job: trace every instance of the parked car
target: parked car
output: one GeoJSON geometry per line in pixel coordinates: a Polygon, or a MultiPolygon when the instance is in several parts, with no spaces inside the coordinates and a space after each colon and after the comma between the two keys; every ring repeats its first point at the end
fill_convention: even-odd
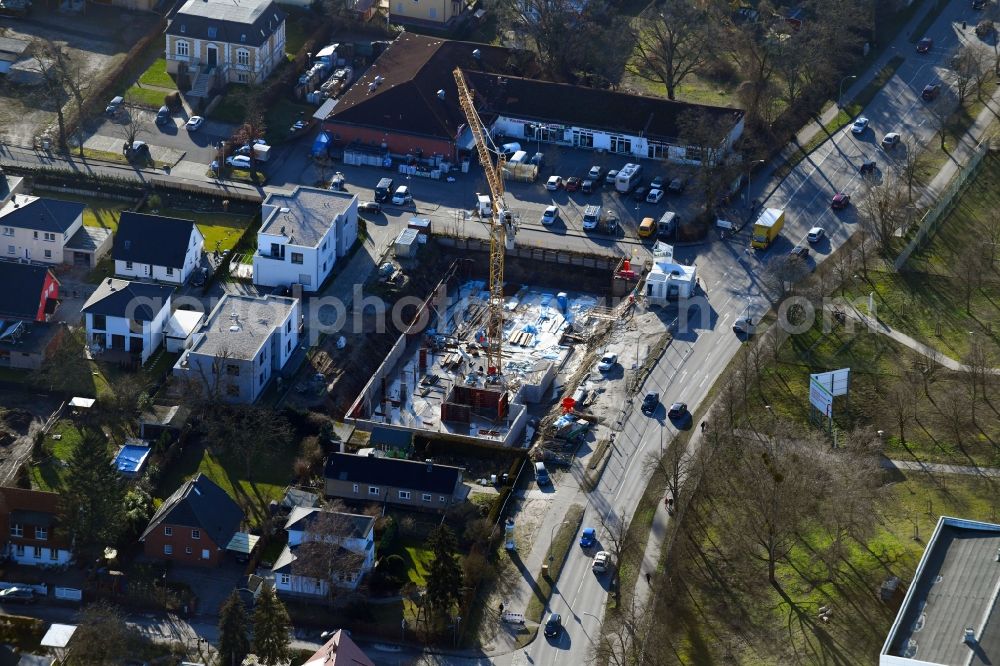
{"type": "Polygon", "coordinates": [[[371,201],[364,201],[358,204],[358,209],[359,211],[375,213],[381,213],[381,205],[379,202],[371,201]]]}
{"type": "Polygon", "coordinates": [[[632,191],[632,199],[637,202],[642,202],[646,199],[649,189],[648,187],[640,185],[632,191]]]}
{"type": "Polygon", "coordinates": [[[192,286],[196,287],[200,287],[205,284],[207,277],[207,269],[203,267],[198,267],[192,272],[190,281],[192,286]]]}
{"type": "Polygon", "coordinates": [[[112,117],[115,116],[124,103],[124,98],[121,96],[115,96],[109,103],[106,108],[105,112],[107,115],[112,117]]]}
{"type": "Polygon", "coordinates": [[[922,99],[927,101],[931,101],[937,98],[940,92],[941,86],[940,84],[927,84],[923,89],[921,95],[922,99]]]}
{"type": "Polygon", "coordinates": [[[588,172],[588,178],[595,180],[601,179],[603,171],[600,166],[595,165],[590,168],[588,172]]]}
{"type": "Polygon", "coordinates": [[[665,183],[663,176],[657,176],[652,179],[650,186],[651,189],[659,189],[663,190],[665,183]]]}
{"type": "Polygon", "coordinates": [[[900,133],[892,132],[885,135],[881,143],[882,147],[885,149],[891,149],[900,143],[901,138],[900,133]]]}
{"type": "Polygon", "coordinates": [[[555,223],[559,217],[559,208],[555,205],[546,207],[540,219],[540,223],[545,226],[549,226],[555,223]]]}
{"type": "Polygon", "coordinates": [[[686,416],[688,412],[688,408],[685,402],[674,402],[670,407],[667,414],[668,418],[672,420],[679,420],[686,416]]]}
{"type": "Polygon", "coordinates": [[[789,256],[802,260],[808,259],[810,252],[809,248],[804,246],[796,246],[790,251],[789,256]]]}
{"type": "Polygon", "coordinates": [[[0,590],[0,603],[20,603],[29,604],[35,602],[35,596],[34,591],[30,588],[17,586],[0,590]]]}
{"type": "Polygon", "coordinates": [[[596,543],[596,532],[595,528],[590,527],[583,530],[580,539],[580,546],[583,548],[588,548],[592,546],[596,543]]]}
{"type": "Polygon", "coordinates": [[[226,158],[226,164],[234,169],[249,170],[251,167],[251,160],[249,156],[243,155],[234,155],[226,158]]]}
{"type": "Polygon", "coordinates": [[[934,43],[933,39],[928,37],[923,37],[918,43],[916,47],[916,52],[921,54],[928,53],[932,48],[934,43]]]}
{"type": "Polygon", "coordinates": [[[204,117],[198,116],[192,116],[185,124],[185,128],[189,131],[196,131],[201,128],[205,121],[204,117]]]}
{"type": "Polygon", "coordinates": [[[864,175],[873,174],[876,172],[877,166],[875,159],[870,159],[864,161],[859,168],[860,175],[864,175]]]}
{"type": "Polygon", "coordinates": [[[413,199],[408,187],[406,186],[399,186],[393,194],[391,201],[394,205],[401,206],[411,203],[413,199]]]}
{"type": "Polygon", "coordinates": [[[687,180],[682,177],[672,179],[668,187],[668,192],[675,194],[679,194],[683,193],[686,189],[687,184],[687,180]]]}
{"type": "Polygon", "coordinates": [[[565,188],[567,192],[571,192],[578,191],[581,185],[581,179],[575,176],[567,179],[565,183],[565,188]]]}
{"type": "Polygon", "coordinates": [[[608,372],[617,365],[618,359],[617,354],[610,353],[606,353],[600,360],[596,368],[601,372],[608,372]]]}
{"type": "Polygon", "coordinates": [[[142,141],[137,140],[133,142],[128,154],[128,159],[130,160],[141,161],[148,160],[150,156],[150,150],[148,144],[142,141]]]}
{"type": "Polygon", "coordinates": [[[607,172],[607,173],[604,179],[605,184],[614,185],[616,178],[618,174],[618,170],[612,169],[607,172]]]}
{"type": "Polygon", "coordinates": [[[648,392],[644,398],[641,407],[642,414],[650,415],[654,414],[659,405],[660,399],[659,393],[655,392],[648,392]]]}
{"type": "Polygon", "coordinates": [[[808,231],[807,238],[808,243],[816,243],[822,240],[825,236],[825,229],[821,227],[817,226],[812,228],[808,231]]]}
{"type": "Polygon", "coordinates": [[[869,124],[869,118],[861,116],[855,120],[851,127],[851,132],[856,135],[860,135],[864,133],[867,129],[869,124]]]}
{"type": "Polygon", "coordinates": [[[563,181],[561,177],[555,175],[551,175],[547,180],[545,184],[545,189],[551,191],[557,191],[563,187],[563,181]]]}
{"type": "Polygon", "coordinates": [[[593,180],[589,178],[583,180],[580,187],[580,191],[585,194],[591,194],[595,188],[595,184],[601,182],[598,180],[593,180]]]}
{"type": "Polygon", "coordinates": [[[544,635],[550,638],[559,636],[562,632],[562,628],[561,616],[556,613],[550,613],[544,626],[544,635]]]}
{"type": "Polygon", "coordinates": [[[161,106],[157,113],[155,120],[155,124],[158,126],[162,126],[168,124],[170,120],[171,116],[171,112],[169,107],[165,106],[161,106]]]}
{"type": "Polygon", "coordinates": [[[646,202],[649,203],[655,204],[659,203],[662,199],[664,195],[663,190],[654,188],[649,191],[646,197],[646,202]]]}
{"type": "Polygon", "coordinates": [[[847,208],[850,203],[850,194],[839,192],[834,195],[831,201],[831,208],[835,210],[839,210],[847,208]]]}
{"type": "Polygon", "coordinates": [[[530,160],[530,163],[537,166],[541,168],[544,163],[544,153],[540,152],[536,152],[530,160]]]}

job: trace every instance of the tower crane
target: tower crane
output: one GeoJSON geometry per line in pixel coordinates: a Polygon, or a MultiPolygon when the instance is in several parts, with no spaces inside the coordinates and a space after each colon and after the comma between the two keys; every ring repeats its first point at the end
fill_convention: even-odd
{"type": "Polygon", "coordinates": [[[502,375],[502,363],[501,352],[503,337],[504,296],[503,292],[505,251],[513,248],[518,225],[505,203],[503,177],[504,153],[488,146],[492,141],[475,108],[473,96],[460,69],[456,68],[453,73],[457,85],[458,99],[474,138],[480,162],[485,172],[491,196],[488,317],[486,329],[486,351],[488,375],[502,375]],[[491,153],[495,153],[497,157],[495,165],[491,153]]]}

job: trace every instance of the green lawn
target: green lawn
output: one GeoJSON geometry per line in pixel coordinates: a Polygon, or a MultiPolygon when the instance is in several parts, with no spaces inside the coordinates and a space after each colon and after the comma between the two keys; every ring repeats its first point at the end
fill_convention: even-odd
{"type": "Polygon", "coordinates": [[[193,444],[186,447],[182,455],[172,463],[160,484],[156,496],[159,500],[165,499],[186,480],[200,471],[222,488],[243,507],[252,523],[258,522],[262,514],[262,509],[272,500],[280,501],[289,482],[293,463],[296,456],[296,449],[290,445],[286,450],[276,451],[271,460],[256,463],[253,467],[253,482],[246,478],[244,461],[238,460],[227,453],[213,454],[201,446],[193,444]]]}
{"type": "Polygon", "coordinates": [[[316,27],[313,19],[307,14],[299,11],[286,9],[289,13],[285,25],[285,49],[288,59],[292,60],[305,43],[310,34],[311,30],[316,27]]]}
{"type": "Polygon", "coordinates": [[[159,88],[144,87],[138,84],[135,84],[128,88],[125,94],[126,98],[135,103],[143,107],[151,109],[157,109],[164,105],[165,97],[169,92],[159,88]]]}
{"type": "Polygon", "coordinates": [[[69,460],[82,438],[81,434],[73,422],[65,419],[57,422],[43,441],[43,448],[48,457],[40,463],[32,464],[30,468],[30,476],[32,480],[32,487],[39,490],[54,492],[59,492],[64,486],[66,475],[65,463],[69,460]]]}
{"type": "Polygon", "coordinates": [[[433,558],[433,553],[425,547],[423,543],[412,539],[402,539],[400,555],[406,560],[407,568],[407,575],[410,581],[421,587],[426,587],[426,578],[429,572],[429,568],[433,558]]]}
{"type": "Polygon", "coordinates": [[[165,58],[158,58],[139,78],[139,83],[150,86],[155,86],[172,90],[176,88],[176,84],[173,78],[166,72],[166,62],[165,58]]]}

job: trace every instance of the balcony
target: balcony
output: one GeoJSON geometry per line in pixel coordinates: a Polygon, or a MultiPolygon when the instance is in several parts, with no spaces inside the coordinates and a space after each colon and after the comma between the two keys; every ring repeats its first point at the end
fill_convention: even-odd
{"type": "Polygon", "coordinates": [[[277,253],[267,252],[259,250],[256,256],[265,259],[274,260],[284,262],[286,258],[285,253],[277,253]]]}

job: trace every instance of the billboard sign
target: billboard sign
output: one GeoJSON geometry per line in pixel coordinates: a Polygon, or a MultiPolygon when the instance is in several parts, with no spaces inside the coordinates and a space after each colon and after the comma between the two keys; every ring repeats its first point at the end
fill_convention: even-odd
{"type": "Polygon", "coordinates": [[[824,383],[818,380],[819,375],[810,375],[809,396],[810,404],[826,416],[830,416],[832,412],[833,394],[824,383]]]}

